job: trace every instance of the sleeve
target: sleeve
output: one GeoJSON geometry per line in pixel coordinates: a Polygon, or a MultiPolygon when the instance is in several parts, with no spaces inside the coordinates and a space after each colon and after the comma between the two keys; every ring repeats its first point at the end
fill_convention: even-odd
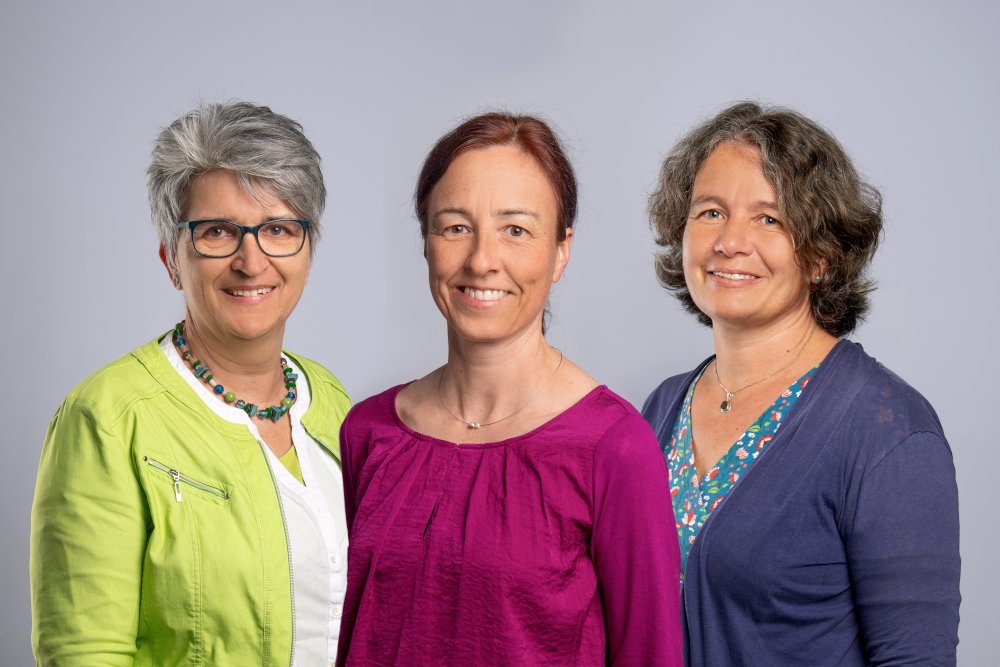
{"type": "Polygon", "coordinates": [[[31,517],[30,558],[30,581],[32,612],[32,648],[38,665],[132,665],[136,650],[142,566],[149,522],[144,496],[130,454],[130,444],[114,432],[101,427],[88,412],[69,402],[63,405],[50,424],[42,449],[31,517]]]}
{"type": "Polygon", "coordinates": [[[608,632],[607,663],[613,665],[682,665],[682,645],[679,604],[679,550],[673,516],[666,465],[650,428],[638,414],[631,414],[606,433],[596,447],[594,461],[594,525],[591,548],[598,577],[608,632]]]}
{"type": "Polygon", "coordinates": [[[350,537],[357,508],[357,500],[354,469],[352,457],[352,450],[350,446],[347,430],[349,422],[349,416],[341,425],[339,440],[342,468],[345,513],[347,529],[350,537]]]}
{"type": "Polygon", "coordinates": [[[891,450],[866,473],[859,491],[854,517],[845,538],[853,590],[868,657],[871,665],[955,665],[960,602],[959,583],[960,570],[958,497],[951,452],[944,438],[934,433],[922,432],[911,435],[891,450]]]}

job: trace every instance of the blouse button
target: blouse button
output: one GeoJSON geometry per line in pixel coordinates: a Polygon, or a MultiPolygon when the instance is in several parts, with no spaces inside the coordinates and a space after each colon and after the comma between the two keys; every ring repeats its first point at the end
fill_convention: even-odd
{"type": "Polygon", "coordinates": [[[336,618],[340,618],[342,614],[342,604],[332,604],[330,610],[331,617],[336,618]]]}

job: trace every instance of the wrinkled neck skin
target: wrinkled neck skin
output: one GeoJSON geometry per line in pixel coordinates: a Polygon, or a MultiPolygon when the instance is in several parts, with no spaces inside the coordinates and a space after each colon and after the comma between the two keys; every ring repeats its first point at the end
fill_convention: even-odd
{"type": "Polygon", "coordinates": [[[280,362],[284,327],[262,337],[251,339],[234,339],[220,340],[208,327],[201,327],[187,310],[184,331],[184,336],[194,357],[210,368],[216,381],[245,401],[264,406],[273,404],[277,396],[284,393],[284,382],[280,362]]]}
{"type": "Polygon", "coordinates": [[[731,389],[743,386],[773,373],[786,364],[802,349],[795,366],[807,363],[811,366],[821,361],[838,340],[815,323],[808,300],[803,306],[771,322],[758,326],[746,326],[714,322],[712,328],[717,367],[720,376],[731,389]]]}
{"type": "Polygon", "coordinates": [[[460,410],[459,414],[476,415],[483,424],[499,419],[524,406],[524,402],[550,381],[559,361],[559,352],[548,344],[541,331],[541,319],[519,334],[503,341],[482,343],[465,339],[449,328],[448,333],[448,366],[442,369],[441,390],[454,406],[460,410]]]}

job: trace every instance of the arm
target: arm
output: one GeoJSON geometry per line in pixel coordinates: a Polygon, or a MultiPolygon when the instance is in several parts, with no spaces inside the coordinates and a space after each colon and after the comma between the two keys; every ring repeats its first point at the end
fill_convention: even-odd
{"type": "Polygon", "coordinates": [[[608,634],[608,663],[615,665],[682,665],[682,646],[679,604],[679,551],[673,517],[666,464],[649,427],[638,415],[631,414],[607,432],[595,449],[594,470],[594,524],[591,547],[600,587],[608,634]]]}
{"type": "Polygon", "coordinates": [[[921,432],[909,436],[873,465],[864,477],[854,513],[845,536],[852,586],[868,659],[874,665],[954,665],[956,660],[960,571],[958,498],[951,453],[945,440],[935,433],[921,432]]]}
{"type": "Polygon", "coordinates": [[[121,426],[105,428],[77,403],[65,403],[51,422],[42,450],[31,518],[30,571],[33,652],[39,665],[131,665],[136,649],[142,565],[149,526],[145,501],[130,455],[130,443],[121,436],[121,426]]]}
{"type": "Polygon", "coordinates": [[[341,426],[339,439],[342,470],[346,524],[349,536],[351,531],[356,513],[356,492],[352,460],[352,451],[348,441],[348,435],[345,428],[349,422],[345,419],[341,426]]]}

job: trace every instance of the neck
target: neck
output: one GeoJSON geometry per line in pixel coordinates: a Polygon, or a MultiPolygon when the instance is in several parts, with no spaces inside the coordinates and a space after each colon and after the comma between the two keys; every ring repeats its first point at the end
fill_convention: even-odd
{"type": "Polygon", "coordinates": [[[720,325],[712,326],[718,374],[725,386],[733,390],[778,372],[785,366],[796,366],[804,360],[812,360],[820,353],[819,359],[837,342],[835,338],[821,329],[816,323],[809,309],[805,308],[764,327],[751,328],[720,325]]]}
{"type": "Polygon", "coordinates": [[[188,346],[194,356],[211,368],[216,379],[245,400],[263,405],[272,405],[277,395],[284,393],[283,375],[280,368],[281,350],[281,334],[264,339],[242,340],[222,340],[209,329],[200,326],[188,311],[185,323],[184,331],[188,346]]]}
{"type": "Polygon", "coordinates": [[[442,397],[454,412],[465,419],[486,423],[503,418],[520,409],[551,381],[560,359],[560,353],[549,345],[539,330],[526,331],[516,338],[498,343],[479,343],[466,340],[449,330],[448,364],[439,371],[443,375],[439,377],[442,397]]]}

